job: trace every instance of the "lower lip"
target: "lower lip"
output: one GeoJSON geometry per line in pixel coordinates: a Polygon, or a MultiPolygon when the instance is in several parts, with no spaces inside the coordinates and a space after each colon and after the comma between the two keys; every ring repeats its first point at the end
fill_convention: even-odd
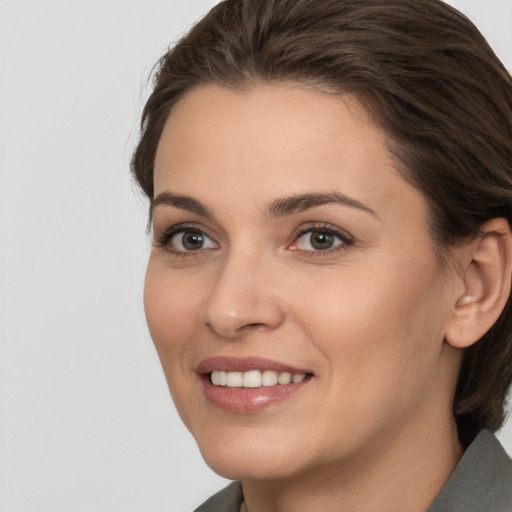
{"type": "Polygon", "coordinates": [[[232,388],[224,386],[216,386],[212,384],[208,375],[203,377],[204,393],[208,401],[217,407],[225,411],[240,413],[248,413],[260,411],[268,407],[277,402],[289,399],[302,389],[310,380],[310,377],[306,377],[302,382],[289,384],[254,388],[232,388]]]}

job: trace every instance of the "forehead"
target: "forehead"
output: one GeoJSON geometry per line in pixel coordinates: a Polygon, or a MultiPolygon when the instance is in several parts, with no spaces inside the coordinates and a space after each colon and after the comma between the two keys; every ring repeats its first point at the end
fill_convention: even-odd
{"type": "Polygon", "coordinates": [[[223,147],[231,147],[241,140],[248,150],[248,145],[262,145],[270,150],[276,147],[283,148],[294,145],[296,150],[306,152],[321,139],[339,139],[341,130],[346,138],[351,130],[353,136],[358,138],[360,143],[368,142],[373,138],[384,141],[384,134],[372,125],[366,112],[352,95],[338,95],[325,93],[300,84],[285,83],[277,85],[262,84],[242,89],[230,89],[214,84],[197,87],[188,92],[173,108],[166,122],[157,151],[157,164],[172,151],[176,156],[176,150],[201,149],[200,156],[211,149],[217,157],[223,147]],[[354,133],[356,127],[365,128],[354,133]]]}
{"type": "Polygon", "coordinates": [[[260,85],[242,90],[229,89],[216,85],[201,86],[187,93],[175,106],[168,118],[159,143],[155,164],[155,195],[167,190],[217,202],[245,201],[246,203],[266,201],[275,196],[312,191],[334,190],[371,204],[370,208],[388,208],[393,205],[402,210],[408,206],[403,200],[405,191],[423,208],[422,196],[407,184],[395,168],[395,163],[387,147],[386,137],[382,130],[370,121],[370,117],[353,96],[328,94],[293,83],[276,85],[260,85]]]}

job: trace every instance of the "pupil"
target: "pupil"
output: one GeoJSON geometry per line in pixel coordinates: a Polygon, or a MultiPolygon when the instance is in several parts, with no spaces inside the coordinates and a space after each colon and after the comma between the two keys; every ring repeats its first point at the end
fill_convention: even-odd
{"type": "Polygon", "coordinates": [[[311,243],[312,247],[319,250],[323,250],[331,248],[334,242],[334,237],[332,234],[325,232],[318,231],[311,234],[311,243]]]}
{"type": "Polygon", "coordinates": [[[185,249],[190,250],[195,250],[200,249],[203,243],[203,237],[200,233],[196,232],[187,232],[183,235],[182,242],[185,249]]]}

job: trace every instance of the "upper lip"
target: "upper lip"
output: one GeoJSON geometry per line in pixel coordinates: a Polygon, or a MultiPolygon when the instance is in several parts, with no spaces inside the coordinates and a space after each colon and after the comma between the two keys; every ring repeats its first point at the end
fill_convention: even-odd
{"type": "Polygon", "coordinates": [[[228,371],[245,372],[253,370],[265,371],[266,370],[272,370],[278,372],[288,372],[294,374],[301,374],[312,373],[307,370],[300,368],[281,362],[265,358],[257,357],[246,357],[240,358],[229,356],[214,356],[203,360],[196,366],[196,372],[200,374],[206,374],[215,371],[228,371]]]}

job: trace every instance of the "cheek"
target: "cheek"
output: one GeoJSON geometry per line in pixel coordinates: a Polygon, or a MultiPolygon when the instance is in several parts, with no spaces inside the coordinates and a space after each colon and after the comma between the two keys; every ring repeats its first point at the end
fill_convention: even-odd
{"type": "Polygon", "coordinates": [[[189,340],[195,319],[199,317],[199,295],[191,288],[190,283],[183,283],[179,276],[175,276],[167,269],[162,269],[160,263],[150,260],[146,275],[144,290],[144,305],[147,322],[153,341],[161,359],[166,354],[175,354],[183,349],[189,340]]]}
{"type": "Polygon", "coordinates": [[[144,290],[144,305],[148,327],[163,369],[171,395],[182,421],[190,428],[193,423],[192,419],[200,414],[201,406],[196,387],[197,384],[191,362],[191,341],[198,338],[196,331],[199,317],[199,304],[201,299],[200,288],[195,290],[190,280],[184,279],[170,271],[165,265],[150,260],[146,275],[144,290]]]}
{"type": "MultiPolygon", "coordinates": [[[[353,268],[324,283],[315,282],[315,286],[308,286],[308,297],[307,306],[298,299],[295,304],[296,317],[308,334],[308,338],[314,340],[330,366],[330,371],[337,388],[350,389],[357,395],[369,397],[391,392],[400,394],[412,391],[426,385],[429,377],[435,371],[438,357],[443,344],[445,306],[443,302],[442,282],[433,268],[426,266],[407,270],[403,266],[401,272],[394,271],[391,267],[386,268],[375,266],[374,271],[359,272],[353,268]]],[[[301,297],[300,290],[294,290],[293,296],[301,297]]]]}

